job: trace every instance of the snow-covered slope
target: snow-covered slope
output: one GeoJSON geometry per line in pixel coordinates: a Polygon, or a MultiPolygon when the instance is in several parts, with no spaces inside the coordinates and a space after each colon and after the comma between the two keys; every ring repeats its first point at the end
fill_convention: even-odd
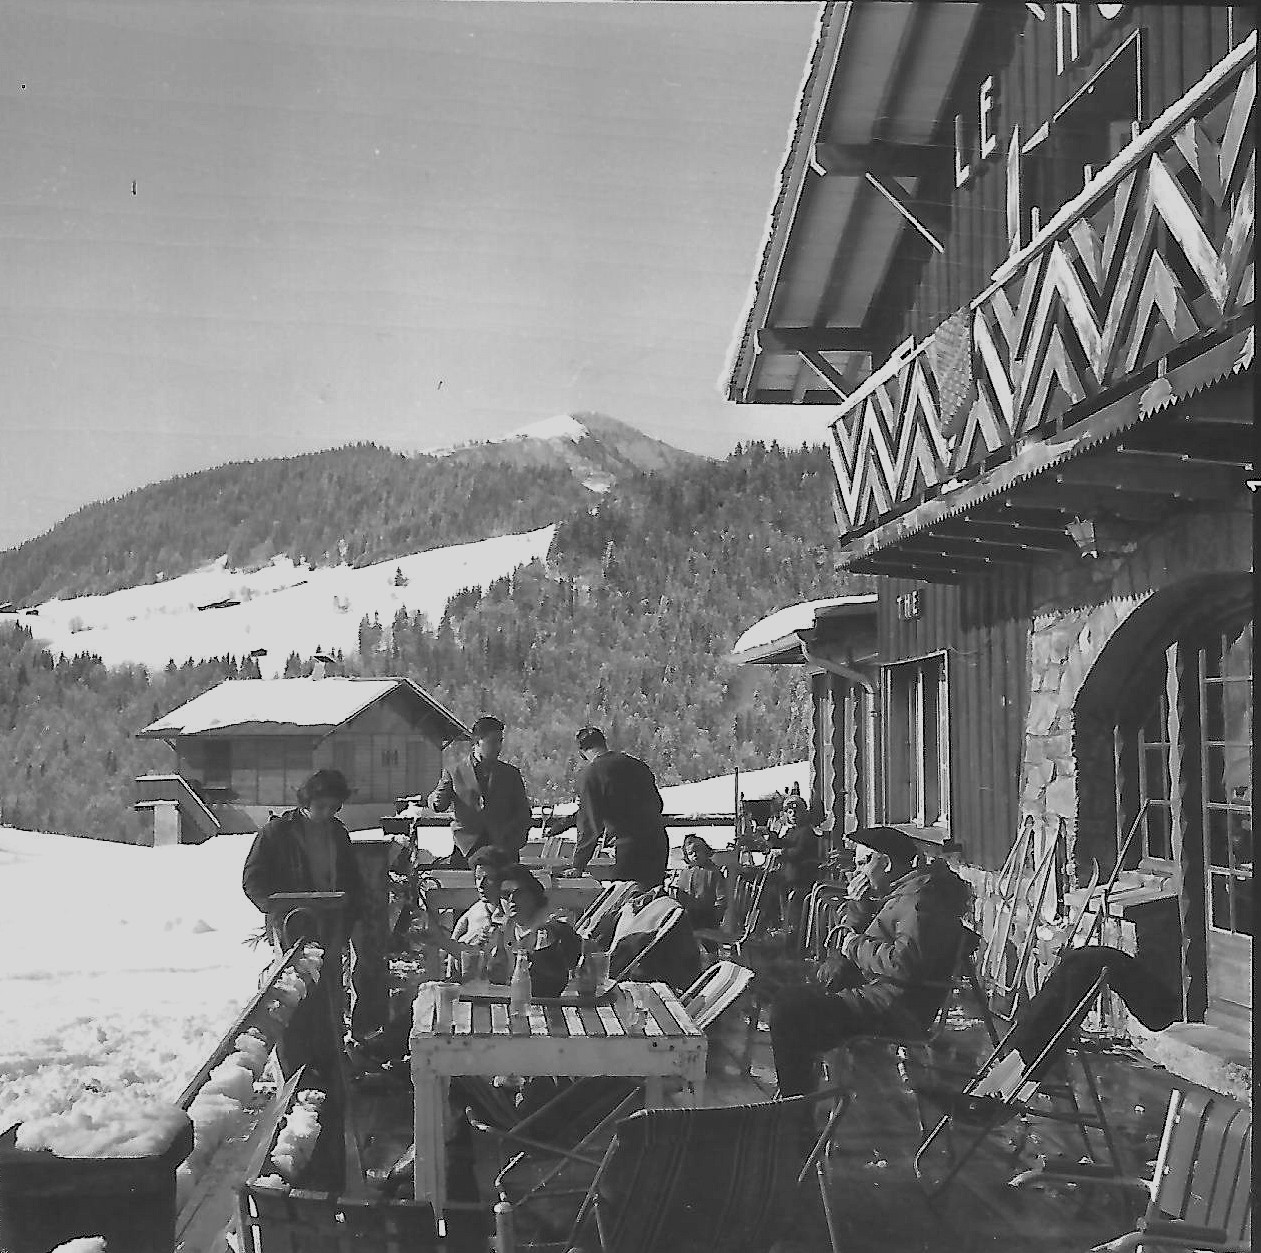
{"type": "Polygon", "coordinates": [[[48,601],[38,607],[38,614],[0,614],[0,624],[19,619],[56,652],[93,652],[109,665],[132,661],[159,668],[168,662],[230,654],[240,657],[260,648],[268,651],[258,662],[265,678],[280,675],[291,651],[307,657],[318,649],[356,651],[360,621],[376,614],[386,630],[399,609],[423,613],[436,625],[450,597],[466,587],[484,586],[534,559],[546,557],[555,531],[554,525],[535,531],[423,552],[360,568],[339,565],[311,569],[280,556],[261,569],[247,572],[230,570],[225,557],[193,573],[104,595],[48,601]],[[203,608],[224,601],[238,602],[214,608],[203,608]]]}
{"type": "Polygon", "coordinates": [[[271,951],[244,943],[262,920],[240,891],[240,874],[250,836],[222,836],[202,846],[152,849],[0,828],[0,1131],[17,1121],[62,1109],[90,1083],[105,1091],[130,1086],[145,1094],[175,1096],[251,994],[271,951]]]}

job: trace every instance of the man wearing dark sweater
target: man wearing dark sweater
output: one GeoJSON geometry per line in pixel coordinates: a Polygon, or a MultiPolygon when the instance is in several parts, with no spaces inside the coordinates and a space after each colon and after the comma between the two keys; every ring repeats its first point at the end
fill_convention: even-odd
{"type": "Polygon", "coordinates": [[[601,729],[585,726],[576,735],[579,751],[587,763],[578,783],[577,841],[571,870],[580,874],[593,857],[602,838],[612,838],[614,855],[614,879],[634,880],[646,888],[659,886],[664,882],[669,846],[663,816],[663,803],[653,773],[643,761],[619,751],[611,750],[601,729]]]}

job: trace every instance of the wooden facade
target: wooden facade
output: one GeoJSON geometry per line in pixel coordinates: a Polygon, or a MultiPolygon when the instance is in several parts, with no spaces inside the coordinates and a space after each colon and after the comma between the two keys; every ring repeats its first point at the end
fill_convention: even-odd
{"type": "Polygon", "coordinates": [[[1021,831],[1031,830],[1038,857],[1054,849],[1059,908],[1092,866],[1125,857],[1118,923],[1148,918],[1149,955],[1182,982],[1185,1015],[1246,1031],[1251,1005],[1252,752],[1251,529],[1256,58],[1255,10],[1241,6],[824,4],[757,279],[726,379],[731,399],[826,404],[843,569],[879,575],[879,758],[866,776],[876,816],[931,841],[952,840],[981,879],[1001,866],[1021,831]]]}

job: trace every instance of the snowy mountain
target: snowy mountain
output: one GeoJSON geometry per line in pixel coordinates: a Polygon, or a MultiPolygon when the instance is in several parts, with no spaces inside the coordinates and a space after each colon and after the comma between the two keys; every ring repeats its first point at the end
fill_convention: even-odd
{"type": "Polygon", "coordinates": [[[41,602],[34,612],[0,613],[0,630],[6,623],[21,622],[54,652],[97,654],[106,664],[141,663],[154,670],[169,662],[230,654],[239,657],[264,649],[258,660],[263,677],[279,677],[291,651],[306,657],[318,650],[355,652],[361,620],[376,616],[387,629],[398,611],[423,612],[436,627],[450,598],[463,589],[486,586],[532,560],[545,558],[555,532],[554,524],[522,535],[510,535],[398,557],[356,569],[344,563],[311,569],[279,556],[254,571],[233,570],[224,556],[187,575],[104,594],[41,602]]]}

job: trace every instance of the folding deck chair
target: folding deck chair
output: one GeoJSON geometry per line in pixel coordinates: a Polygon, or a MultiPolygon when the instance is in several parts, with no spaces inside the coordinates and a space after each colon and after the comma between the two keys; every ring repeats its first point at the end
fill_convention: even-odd
{"type": "MultiPolygon", "coordinates": [[[[790,1213],[797,1208],[797,1135],[805,1107],[819,1097],[797,1097],[786,1100],[719,1108],[676,1108],[643,1110],[621,1120],[580,1207],[568,1239],[561,1244],[520,1244],[519,1249],[597,1249],[606,1253],[765,1253],[780,1235],[790,1213]]],[[[500,1233],[515,1232],[514,1207],[506,1198],[495,1207],[500,1233]]]]}
{"type": "Polygon", "coordinates": [[[1093,1253],[1126,1253],[1167,1248],[1242,1253],[1251,1248],[1251,1214],[1252,1110],[1200,1087],[1172,1091],[1152,1180],[1114,1176],[1105,1168],[1073,1163],[1047,1163],[1014,1177],[1012,1185],[1043,1181],[1087,1183],[1138,1190],[1148,1195],[1147,1211],[1134,1230],[1096,1247],[1093,1253]]]}
{"type": "Polygon", "coordinates": [[[739,875],[733,888],[734,902],[731,928],[696,928],[696,937],[702,946],[733,957],[740,957],[744,947],[754,935],[762,921],[767,886],[779,863],[778,853],[770,853],[751,880],[739,875]]]}
{"type": "Polygon", "coordinates": [[[1056,1027],[1032,1058],[1022,1056],[1013,1042],[1027,1032],[1033,1001],[1022,1006],[1011,1029],[1001,1039],[976,1074],[958,1091],[920,1087],[920,1095],[940,1098],[947,1111],[920,1145],[915,1157],[915,1175],[924,1183],[924,1160],[931,1146],[947,1131],[952,1150],[955,1125],[967,1126],[971,1136],[941,1181],[925,1190],[931,1199],[943,1192],[989,1133],[1018,1116],[1037,1117],[1076,1125],[1088,1158],[1095,1162],[1097,1154],[1089,1134],[1093,1130],[1101,1134],[1109,1162],[1108,1174],[1115,1177],[1123,1174],[1120,1159],[1089,1059],[1078,1034],[1089,1010],[1097,1005],[1107,988],[1106,967],[1056,1027]],[[1068,1065],[1071,1059],[1078,1063],[1089,1097],[1090,1109],[1082,1109],[1068,1065]],[[1062,1081],[1052,1078],[1057,1069],[1065,1071],[1062,1081]]]}
{"type": "Polygon", "coordinates": [[[632,880],[609,880],[602,888],[597,896],[574,925],[579,936],[584,939],[591,939],[599,927],[611,916],[615,916],[624,904],[634,895],[636,886],[632,880]]]}

